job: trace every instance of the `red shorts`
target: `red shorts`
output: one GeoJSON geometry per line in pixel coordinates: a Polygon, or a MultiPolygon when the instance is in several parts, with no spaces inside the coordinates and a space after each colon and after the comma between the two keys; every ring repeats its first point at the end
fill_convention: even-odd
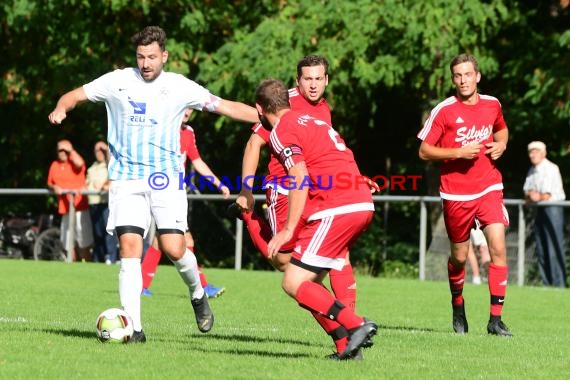
{"type": "MultiPolygon", "coordinates": [[[[267,211],[268,220],[273,234],[274,235],[283,228],[287,220],[288,214],[288,196],[281,193],[270,187],[266,188],[266,201],[268,206],[267,211]]],[[[295,231],[291,240],[280,248],[281,252],[285,253],[293,251],[299,230],[301,229],[304,224],[303,221],[300,221],[295,231]]]]}
{"type": "Polygon", "coordinates": [[[445,225],[449,239],[453,243],[458,243],[466,241],[470,239],[470,232],[471,228],[475,227],[475,219],[479,222],[481,229],[490,224],[497,223],[501,223],[508,227],[509,221],[508,213],[503,202],[503,195],[502,191],[492,191],[477,199],[468,201],[457,201],[443,200],[442,202],[445,225]]]}
{"type": "Polygon", "coordinates": [[[295,259],[308,266],[318,268],[329,268],[341,270],[345,263],[345,258],[349,249],[360,235],[366,230],[373,218],[374,211],[361,211],[346,214],[336,215],[308,222],[299,232],[292,258],[295,259]]]}

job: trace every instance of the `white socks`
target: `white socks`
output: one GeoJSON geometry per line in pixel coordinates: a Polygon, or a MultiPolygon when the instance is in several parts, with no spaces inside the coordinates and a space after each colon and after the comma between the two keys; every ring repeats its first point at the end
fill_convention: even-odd
{"type": "MultiPolygon", "coordinates": [[[[123,258],[120,260],[119,283],[119,292],[120,302],[123,308],[132,318],[134,331],[142,331],[141,310],[141,294],[143,285],[141,267],[141,259],[137,258],[123,258]]],[[[184,256],[179,260],[173,262],[182,279],[188,287],[192,299],[201,299],[204,295],[204,291],[202,286],[201,286],[196,258],[192,251],[187,248],[184,256]]]]}
{"type": "Polygon", "coordinates": [[[142,331],[141,312],[141,299],[142,285],[141,258],[122,258],[120,261],[119,284],[119,291],[120,301],[123,308],[132,318],[134,330],[137,331],[142,331]]]}
{"type": "Polygon", "coordinates": [[[203,297],[204,291],[200,281],[198,268],[197,261],[193,252],[187,248],[182,258],[177,261],[173,261],[174,264],[178,272],[185,283],[188,287],[191,295],[191,299],[199,299],[203,297]]]}

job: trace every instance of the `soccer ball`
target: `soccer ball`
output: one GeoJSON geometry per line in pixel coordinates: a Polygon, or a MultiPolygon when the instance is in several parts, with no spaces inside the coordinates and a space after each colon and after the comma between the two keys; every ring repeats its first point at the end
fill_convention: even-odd
{"type": "Polygon", "coordinates": [[[132,336],[134,331],[132,319],[124,310],[117,308],[111,308],[104,311],[97,317],[96,324],[97,338],[104,343],[125,343],[129,341],[132,336]]]}

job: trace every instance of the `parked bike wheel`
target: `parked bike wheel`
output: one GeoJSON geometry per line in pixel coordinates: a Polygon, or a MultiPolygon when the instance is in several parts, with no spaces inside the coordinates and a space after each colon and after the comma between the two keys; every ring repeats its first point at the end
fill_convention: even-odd
{"type": "Polygon", "coordinates": [[[53,227],[41,232],[34,245],[34,259],[39,260],[66,261],[66,254],[62,243],[60,239],[60,232],[59,228],[53,227]]]}

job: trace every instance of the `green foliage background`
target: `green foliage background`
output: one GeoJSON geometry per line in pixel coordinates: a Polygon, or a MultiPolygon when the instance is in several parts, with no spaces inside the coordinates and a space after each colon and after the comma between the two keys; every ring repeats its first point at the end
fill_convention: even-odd
{"type": "MultiPolygon", "coordinates": [[[[391,194],[434,194],[437,184],[431,168],[418,160],[416,135],[429,109],[452,91],[448,68],[449,59],[462,51],[477,55],[483,75],[479,90],[500,98],[512,134],[507,152],[501,161],[507,197],[519,198],[528,163],[525,144],[537,138],[547,143],[551,159],[560,165],[564,177],[570,170],[565,148],[570,142],[570,18],[567,0],[494,0],[480,1],[458,0],[361,0],[347,1],[283,0],[277,1],[151,0],[135,2],[120,0],[7,0],[0,5],[0,36],[2,43],[0,66],[0,114],[2,118],[0,149],[4,153],[0,165],[0,188],[43,187],[49,163],[53,160],[56,140],[68,137],[90,163],[93,142],[106,136],[106,113],[101,105],[86,104],[71,113],[61,127],[50,126],[46,119],[61,94],[116,68],[136,65],[129,37],[146,25],[159,24],[167,31],[170,56],[167,69],[185,74],[224,98],[252,103],[254,88],[264,77],[280,78],[293,87],[297,60],[307,54],[324,54],[330,61],[330,83],[326,95],[333,109],[333,122],[354,151],[363,172],[371,174],[419,174],[425,176],[418,191],[395,191],[391,194]]],[[[192,120],[204,159],[219,173],[238,175],[244,144],[249,135],[249,126],[202,113],[192,120]]],[[[366,244],[364,257],[373,257],[378,246],[386,246],[380,257],[406,257],[417,240],[417,232],[396,223],[388,235],[382,222],[375,225],[374,239],[366,244]]],[[[53,208],[53,200],[38,199],[0,198],[0,212],[17,211],[44,212],[53,208]]],[[[415,220],[418,211],[408,206],[392,206],[390,216],[415,220]]],[[[207,250],[224,252],[232,248],[217,238],[207,250]]],[[[222,204],[210,205],[221,214],[222,204]]],[[[197,219],[207,219],[208,215],[198,215],[197,219]]],[[[378,262],[367,262],[372,269],[378,262]]]]}

